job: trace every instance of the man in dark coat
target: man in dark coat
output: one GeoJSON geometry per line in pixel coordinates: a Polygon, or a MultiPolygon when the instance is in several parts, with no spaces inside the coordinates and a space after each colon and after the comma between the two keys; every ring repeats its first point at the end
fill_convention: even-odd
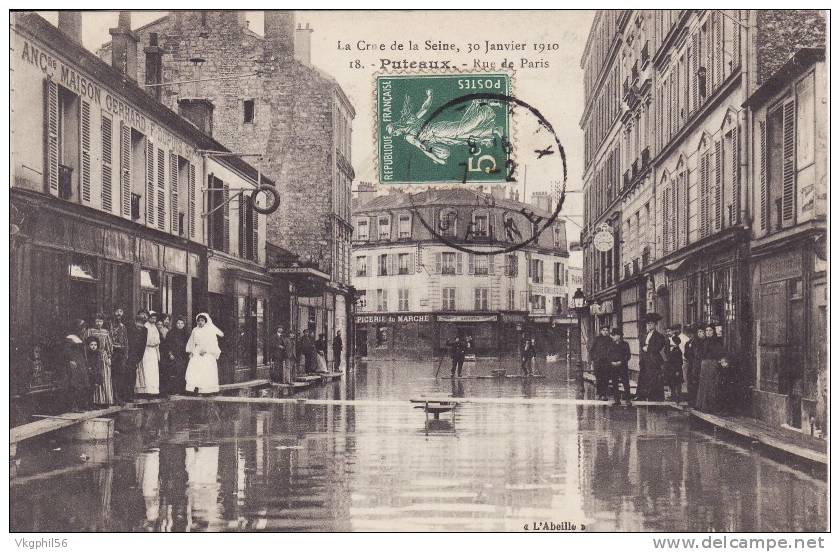
{"type": "Polygon", "coordinates": [[[337,373],[341,371],[341,356],[343,348],[343,343],[340,330],[337,331],[332,343],[333,354],[334,360],[334,369],[337,373]]]}
{"type": "Polygon", "coordinates": [[[112,384],[115,400],[121,405],[132,393],[134,383],[133,372],[126,363],[126,356],[128,349],[128,329],[124,320],[124,310],[118,307],[114,310],[114,315],[109,326],[109,331],[113,344],[113,350],[111,359],[112,379],[112,384]]]}
{"type": "Polygon", "coordinates": [[[664,335],[657,331],[657,323],[662,317],[655,313],[648,313],[644,319],[646,326],[646,332],[640,339],[640,366],[636,397],[639,400],[662,401],[664,397],[663,366],[668,342],[664,335]]]}
{"type": "Polygon", "coordinates": [[[135,318],[135,322],[132,328],[128,332],[128,352],[126,358],[126,372],[125,376],[130,383],[126,390],[127,396],[121,398],[128,401],[133,395],[133,390],[138,366],[142,360],[146,348],[148,329],[146,325],[148,318],[146,311],[140,311],[135,318]]]}
{"type": "Polygon", "coordinates": [[[454,340],[447,343],[450,348],[450,354],[452,362],[451,374],[451,378],[457,377],[461,378],[464,360],[466,353],[466,346],[460,335],[454,338],[454,340]]]}
{"type": "Polygon", "coordinates": [[[607,400],[611,372],[611,368],[608,360],[609,352],[612,347],[612,341],[610,338],[610,330],[609,326],[605,325],[600,328],[600,333],[595,338],[589,352],[590,358],[593,365],[596,381],[596,391],[598,400],[607,400]]]}
{"type": "Polygon", "coordinates": [[[607,355],[607,360],[612,371],[612,385],[615,405],[621,405],[620,397],[619,382],[624,386],[625,398],[627,406],[632,406],[630,394],[628,361],[632,358],[629,344],[623,340],[620,330],[614,327],[611,332],[611,343],[607,355]]]}
{"type": "Polygon", "coordinates": [[[695,404],[700,374],[700,365],[703,358],[703,353],[705,334],[702,324],[698,324],[687,329],[690,338],[685,345],[684,353],[687,366],[686,372],[687,394],[687,399],[692,408],[695,404]]]}
{"type": "Polygon", "coordinates": [[[316,363],[315,356],[316,354],[315,343],[310,334],[309,330],[305,329],[299,341],[297,349],[299,354],[303,355],[304,359],[304,371],[308,374],[314,372],[316,369],[316,363]]]}

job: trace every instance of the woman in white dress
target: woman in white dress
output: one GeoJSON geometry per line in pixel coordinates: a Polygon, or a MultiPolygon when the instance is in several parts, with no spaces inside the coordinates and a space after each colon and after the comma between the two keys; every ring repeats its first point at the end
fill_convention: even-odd
{"type": "Polygon", "coordinates": [[[185,389],[190,392],[201,393],[218,393],[219,389],[217,361],[221,353],[218,343],[218,337],[224,336],[223,332],[216,327],[207,313],[199,313],[196,318],[197,327],[193,329],[186,346],[186,351],[190,357],[185,376],[185,389]]]}

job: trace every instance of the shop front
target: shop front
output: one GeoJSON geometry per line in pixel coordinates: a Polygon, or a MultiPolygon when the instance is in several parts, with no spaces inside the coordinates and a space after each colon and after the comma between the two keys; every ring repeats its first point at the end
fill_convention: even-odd
{"type": "Polygon", "coordinates": [[[434,316],[430,313],[407,313],[369,314],[356,314],[354,318],[357,354],[372,359],[413,358],[418,359],[429,358],[435,354],[436,328],[434,316]]]}
{"type": "Polygon", "coordinates": [[[268,377],[269,300],[271,295],[271,279],[261,269],[235,257],[215,252],[208,258],[207,281],[208,312],[216,325],[225,334],[219,341],[222,352],[219,362],[220,383],[227,384],[268,377]]]}
{"type": "Polygon", "coordinates": [[[577,329],[577,320],[574,316],[570,317],[558,315],[535,315],[531,314],[528,318],[529,322],[529,332],[536,340],[536,349],[541,356],[549,355],[556,356],[561,359],[566,359],[570,353],[575,355],[579,354],[579,337],[577,329]]]}
{"type": "Polygon", "coordinates": [[[805,429],[810,433],[813,428],[826,432],[827,381],[826,360],[827,296],[825,247],[808,236],[782,249],[777,247],[770,251],[754,251],[752,263],[752,302],[754,306],[753,336],[756,344],[755,383],[753,394],[753,412],[755,416],[775,425],[784,424],[805,429]]]}
{"type": "Polygon", "coordinates": [[[138,230],[137,226],[116,216],[94,212],[81,206],[19,189],[12,189],[11,205],[15,220],[11,243],[11,282],[10,375],[13,396],[46,399],[38,406],[49,407],[51,393],[55,388],[56,370],[61,361],[60,349],[71,319],[82,319],[92,325],[95,313],[101,312],[110,317],[116,308],[122,308],[129,324],[136,310],[143,308],[192,317],[194,298],[200,287],[201,261],[205,254],[203,247],[174,236],[148,229],[138,230]]]}

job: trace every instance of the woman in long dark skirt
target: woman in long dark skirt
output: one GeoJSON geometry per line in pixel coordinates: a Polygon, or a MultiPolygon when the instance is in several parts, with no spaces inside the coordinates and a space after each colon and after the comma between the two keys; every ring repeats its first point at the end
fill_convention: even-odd
{"type": "Polygon", "coordinates": [[[702,359],[700,363],[700,374],[695,407],[701,411],[712,413],[719,411],[721,407],[720,400],[721,392],[719,385],[720,380],[718,363],[726,354],[722,339],[716,336],[714,325],[708,324],[705,328],[705,338],[702,349],[702,359]]]}
{"type": "Polygon", "coordinates": [[[85,344],[81,337],[86,329],[86,323],[79,319],[71,322],[70,329],[64,340],[62,351],[63,377],[69,409],[76,412],[93,409],[94,387],[85,354],[85,344]]]}
{"type": "Polygon", "coordinates": [[[176,316],[174,327],[167,332],[166,337],[161,345],[161,353],[162,359],[165,363],[165,377],[163,383],[166,394],[177,394],[185,392],[185,376],[188,359],[186,352],[186,345],[188,338],[186,327],[186,319],[182,316],[176,316]]]}

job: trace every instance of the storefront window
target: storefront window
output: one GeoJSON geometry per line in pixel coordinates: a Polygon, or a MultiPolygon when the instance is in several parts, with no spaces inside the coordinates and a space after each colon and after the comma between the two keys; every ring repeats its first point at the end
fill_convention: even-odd
{"type": "Polygon", "coordinates": [[[159,305],[159,274],[155,271],[142,269],[141,272],[141,307],[149,311],[156,311],[160,310],[159,305]]]}
{"type": "Polygon", "coordinates": [[[256,299],[256,362],[258,366],[266,363],[265,362],[266,336],[267,318],[266,320],[267,313],[265,307],[265,299],[256,299]]]}

